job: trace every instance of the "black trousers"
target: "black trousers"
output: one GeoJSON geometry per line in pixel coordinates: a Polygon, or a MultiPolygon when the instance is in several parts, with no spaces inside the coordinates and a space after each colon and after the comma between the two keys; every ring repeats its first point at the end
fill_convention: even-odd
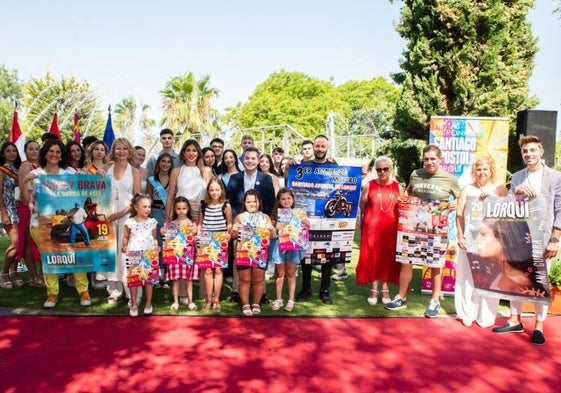
{"type": "MultiPolygon", "coordinates": [[[[332,263],[321,264],[321,285],[320,290],[329,290],[330,285],[331,281],[332,269],[332,263]]],[[[311,290],[311,283],[312,265],[308,264],[301,265],[302,275],[302,282],[303,284],[302,289],[306,289],[311,290]]]]}

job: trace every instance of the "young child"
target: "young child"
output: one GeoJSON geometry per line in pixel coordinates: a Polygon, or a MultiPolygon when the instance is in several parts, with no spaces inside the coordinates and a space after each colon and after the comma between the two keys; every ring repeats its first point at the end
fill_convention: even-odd
{"type": "MultiPolygon", "coordinates": [[[[173,302],[169,309],[176,312],[179,308],[179,288],[180,280],[184,280],[186,285],[187,297],[187,306],[189,310],[193,311],[197,309],[196,305],[193,301],[193,281],[194,271],[196,267],[193,260],[193,253],[188,251],[185,244],[178,247],[183,252],[188,254],[178,259],[177,263],[168,264],[168,277],[172,282],[172,288],[173,302]],[[191,264],[185,263],[185,258],[191,258],[191,264]]],[[[191,206],[187,198],[183,197],[176,197],[173,203],[172,224],[177,228],[184,233],[190,232],[194,233],[196,228],[192,218],[191,206]]],[[[164,226],[161,231],[165,238],[171,228],[170,226],[164,226]]],[[[164,262],[167,260],[164,254],[164,262]]]]}
{"type": "Polygon", "coordinates": [[[144,311],[145,316],[151,314],[153,310],[152,305],[152,294],[153,290],[152,285],[154,281],[159,279],[159,267],[154,268],[150,263],[147,269],[139,263],[131,263],[131,261],[137,258],[141,259],[145,257],[145,252],[151,250],[155,252],[157,261],[157,254],[159,250],[156,233],[157,221],[150,217],[152,200],[147,194],[136,194],[131,201],[131,216],[125,221],[122,242],[122,250],[124,257],[128,259],[129,263],[126,263],[127,269],[127,284],[130,289],[130,316],[134,317],[138,316],[138,286],[146,286],[146,299],[144,311]],[[144,254],[139,258],[139,251],[144,254]],[[148,276],[144,273],[148,270],[148,276]]]}
{"type": "MultiPolygon", "coordinates": [[[[219,177],[214,177],[208,184],[205,197],[201,204],[197,229],[199,233],[200,229],[215,232],[229,232],[232,228],[232,210],[230,204],[226,202],[225,189],[224,185],[219,177]]],[[[223,282],[223,276],[222,267],[204,268],[204,281],[206,294],[206,298],[203,310],[208,311],[212,308],[213,312],[221,312],[220,295],[223,282]]],[[[230,240],[228,235],[227,241],[230,240]]],[[[223,268],[227,268],[226,264],[223,268]]]]}
{"type": "MultiPolygon", "coordinates": [[[[263,265],[240,266],[239,262],[236,261],[239,278],[239,292],[243,315],[247,316],[256,315],[261,312],[259,303],[264,291],[264,282],[267,260],[265,251],[263,265]],[[249,288],[251,284],[253,287],[253,303],[250,307],[249,300],[249,288]]],[[[250,228],[251,230],[262,229],[268,230],[267,239],[276,232],[272,224],[270,217],[259,211],[261,206],[261,201],[258,192],[252,189],[247,191],[244,195],[243,202],[243,209],[241,213],[237,215],[232,228],[232,234],[236,239],[244,228],[250,228]]],[[[238,241],[238,251],[240,244],[238,241]]]]}
{"type": "MultiPolygon", "coordinates": [[[[271,261],[275,263],[276,281],[276,299],[270,308],[275,311],[280,309],[284,305],[282,294],[285,274],[287,278],[288,288],[288,300],[284,309],[289,312],[294,309],[294,299],[296,287],[296,272],[304,253],[303,248],[293,250],[283,251],[279,250],[279,238],[275,237],[271,242],[269,255],[271,261]]],[[[304,209],[294,209],[295,198],[293,192],[287,188],[281,188],[278,192],[275,205],[272,212],[272,221],[276,228],[278,234],[283,233],[288,226],[297,223],[300,227],[300,232],[309,226],[309,220],[304,209]]],[[[298,232],[297,237],[302,236],[298,232]]]]}

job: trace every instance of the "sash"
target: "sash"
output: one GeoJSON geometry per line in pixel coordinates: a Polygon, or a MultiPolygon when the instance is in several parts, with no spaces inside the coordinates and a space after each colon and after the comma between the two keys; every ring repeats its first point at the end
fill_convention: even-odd
{"type": "Polygon", "coordinates": [[[16,172],[9,168],[5,166],[0,166],[0,170],[1,172],[15,180],[19,179],[18,178],[18,176],[16,172]]]}
{"type": "Polygon", "coordinates": [[[154,178],[154,176],[151,176],[146,179],[152,184],[152,185],[154,189],[158,194],[163,202],[165,205],[165,203],[167,199],[167,191],[159,181],[154,178]]]}

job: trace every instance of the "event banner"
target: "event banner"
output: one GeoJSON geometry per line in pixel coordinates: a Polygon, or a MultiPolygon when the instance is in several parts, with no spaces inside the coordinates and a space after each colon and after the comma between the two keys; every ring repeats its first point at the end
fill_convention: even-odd
{"type": "Polygon", "coordinates": [[[173,222],[168,222],[163,225],[164,239],[162,245],[162,264],[170,264],[193,265],[195,258],[195,236],[196,228],[192,225],[179,225],[173,222]]]}
{"type": "Polygon", "coordinates": [[[310,248],[309,239],[309,230],[301,221],[307,218],[307,214],[303,209],[297,208],[292,209],[288,208],[279,208],[277,215],[278,219],[277,224],[281,225],[278,235],[279,239],[279,251],[283,252],[297,250],[306,250],[310,248]]]}
{"type": "Polygon", "coordinates": [[[362,177],[360,167],[313,164],[300,164],[289,167],[287,185],[294,193],[296,198],[295,206],[305,210],[310,220],[310,229],[309,233],[310,249],[305,252],[304,264],[347,263],[351,262],[351,256],[356,218],[360,195],[362,177]]]}
{"type": "Polygon", "coordinates": [[[497,168],[497,177],[503,181],[506,177],[506,172],[508,151],[509,123],[509,118],[461,117],[445,116],[432,116],[430,121],[429,142],[438,145],[442,152],[442,169],[458,178],[461,187],[472,182],[470,171],[471,165],[475,157],[487,155],[493,157],[497,168]]]}
{"type": "Polygon", "coordinates": [[[198,236],[196,262],[200,268],[219,268],[224,269],[228,267],[228,244],[230,237],[228,233],[224,231],[216,231],[200,230],[198,236]]]}
{"type": "Polygon", "coordinates": [[[543,258],[544,245],[542,224],[544,216],[544,202],[540,197],[530,200],[518,200],[513,196],[491,197],[485,199],[471,198],[466,199],[465,224],[466,251],[461,251],[461,262],[468,263],[472,275],[474,286],[480,295],[535,303],[550,304],[550,291],[546,266],[546,262],[543,258]]]}
{"type": "Polygon", "coordinates": [[[39,219],[39,248],[41,252],[43,271],[47,274],[56,274],[78,272],[102,272],[115,270],[115,237],[113,225],[106,220],[112,211],[111,196],[111,178],[97,175],[81,174],[39,175],[37,181],[37,208],[39,219]]]}
{"type": "Polygon", "coordinates": [[[160,274],[159,261],[159,252],[154,250],[146,250],[144,251],[129,251],[122,256],[125,260],[127,285],[129,287],[137,287],[156,284],[159,280],[160,274]]]}
{"type": "Polygon", "coordinates": [[[414,197],[403,197],[399,205],[398,231],[397,235],[396,262],[423,265],[429,267],[444,267],[447,249],[448,237],[448,220],[449,216],[448,201],[441,201],[434,199],[414,197]]]}
{"type": "Polygon", "coordinates": [[[246,224],[242,224],[238,232],[238,237],[237,246],[234,263],[237,266],[257,267],[260,268],[265,269],[267,265],[267,259],[270,242],[270,231],[265,228],[254,227],[246,224]]]}

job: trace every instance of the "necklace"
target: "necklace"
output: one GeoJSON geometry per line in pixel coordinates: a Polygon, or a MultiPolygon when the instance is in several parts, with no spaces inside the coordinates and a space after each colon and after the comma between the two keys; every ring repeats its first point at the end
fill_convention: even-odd
{"type": "Polygon", "coordinates": [[[393,193],[393,189],[390,188],[390,193],[388,196],[390,199],[390,204],[387,209],[388,210],[384,209],[382,199],[382,195],[381,190],[380,183],[376,182],[378,186],[378,192],[376,195],[379,200],[380,208],[381,211],[385,213],[390,211],[393,208],[395,195],[393,193]]]}

